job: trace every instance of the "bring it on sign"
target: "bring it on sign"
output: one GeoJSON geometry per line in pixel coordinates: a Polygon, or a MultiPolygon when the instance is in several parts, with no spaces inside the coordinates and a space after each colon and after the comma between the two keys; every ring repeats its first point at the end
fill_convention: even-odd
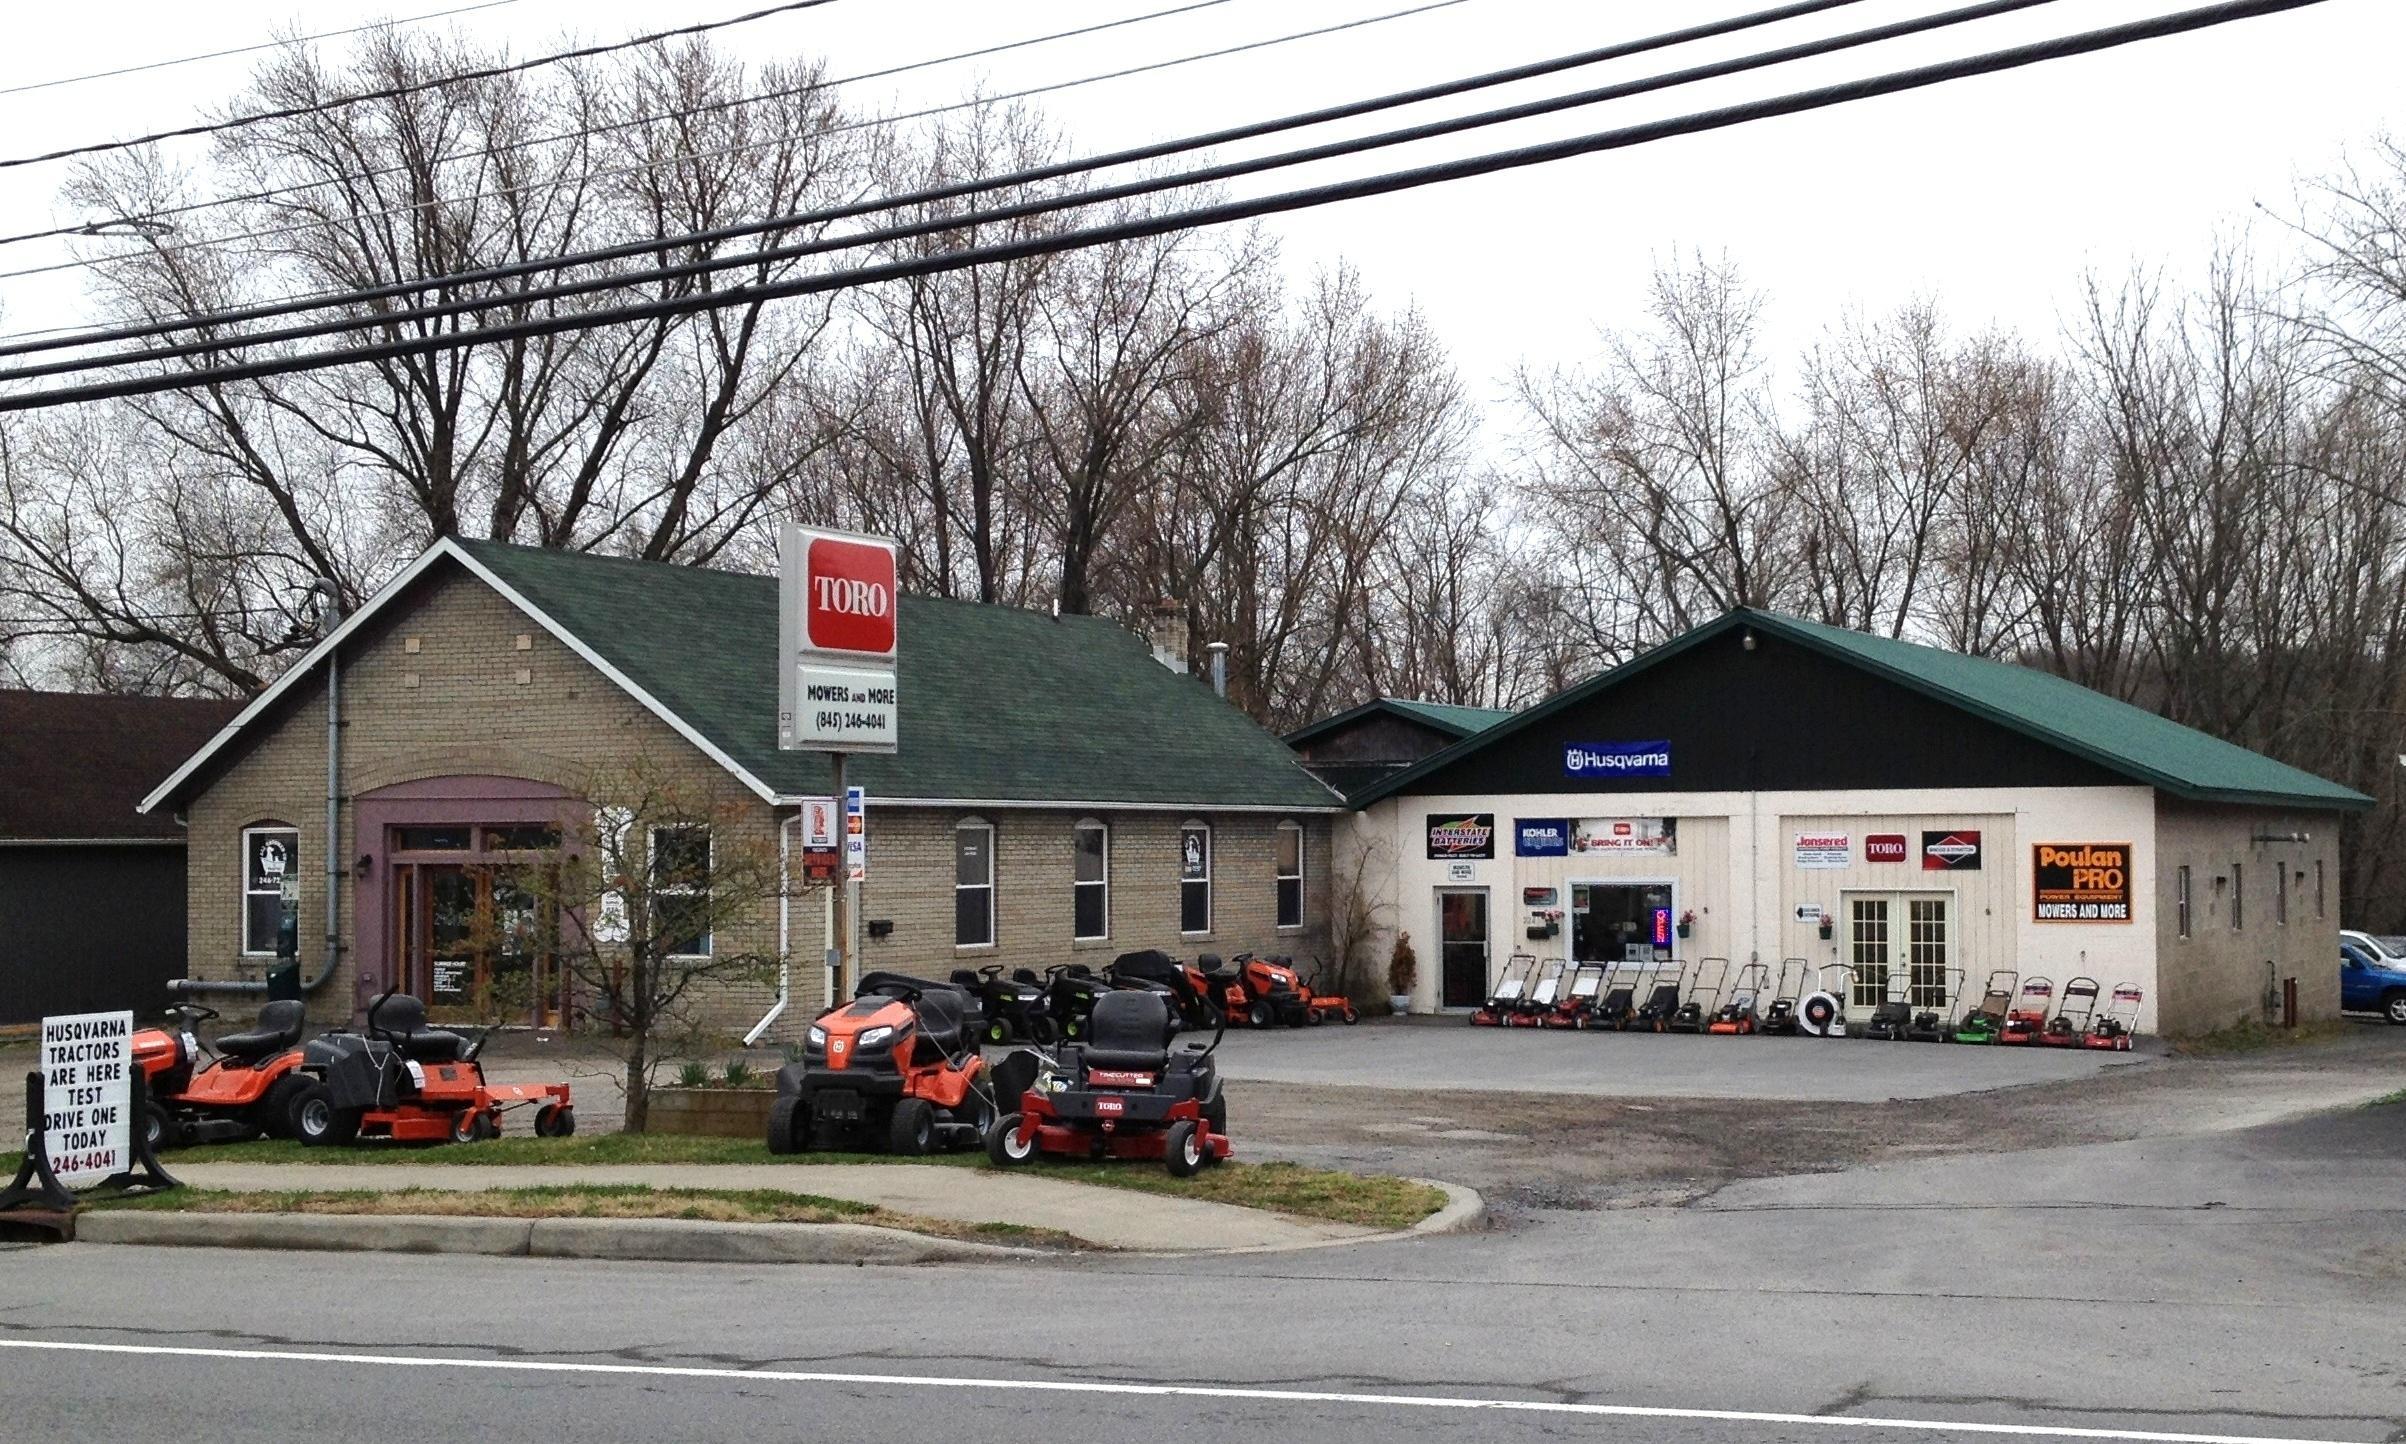
{"type": "Polygon", "coordinates": [[[780,530],[779,683],[778,741],[781,749],[892,754],[899,748],[899,705],[897,679],[899,591],[896,544],[883,538],[803,528],[789,523],[780,530]]]}

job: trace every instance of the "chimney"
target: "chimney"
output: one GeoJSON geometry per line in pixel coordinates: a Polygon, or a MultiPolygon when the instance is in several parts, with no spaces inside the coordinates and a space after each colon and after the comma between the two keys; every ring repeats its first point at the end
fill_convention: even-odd
{"type": "Polygon", "coordinates": [[[1225,698],[1226,692],[1226,667],[1229,645],[1223,641],[1213,641],[1206,645],[1209,661],[1211,684],[1216,695],[1225,698]]]}
{"type": "Polygon", "coordinates": [[[1176,599],[1164,598],[1148,607],[1144,618],[1143,632],[1156,659],[1171,670],[1182,674],[1188,671],[1189,632],[1184,605],[1176,599]]]}

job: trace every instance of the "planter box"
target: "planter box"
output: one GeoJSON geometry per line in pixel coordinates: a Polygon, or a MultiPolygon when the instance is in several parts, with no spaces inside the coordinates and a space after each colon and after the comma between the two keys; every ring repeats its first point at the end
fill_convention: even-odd
{"type": "Polygon", "coordinates": [[[769,1109],[777,1096],[774,1089],[655,1087],[650,1094],[646,1133],[765,1139],[769,1109]]]}

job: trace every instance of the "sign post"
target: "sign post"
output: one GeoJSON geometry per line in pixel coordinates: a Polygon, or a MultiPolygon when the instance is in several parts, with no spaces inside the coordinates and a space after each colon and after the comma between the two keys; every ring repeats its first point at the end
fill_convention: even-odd
{"type": "Polygon", "coordinates": [[[885,538],[806,528],[788,522],[780,532],[780,625],[778,738],[780,749],[830,752],[832,792],[845,806],[844,872],[832,906],[836,949],[834,997],[848,993],[857,958],[861,883],[865,877],[865,820],[862,789],[846,785],[846,757],[853,753],[893,755],[899,750],[898,639],[899,586],[896,544],[885,538]]]}

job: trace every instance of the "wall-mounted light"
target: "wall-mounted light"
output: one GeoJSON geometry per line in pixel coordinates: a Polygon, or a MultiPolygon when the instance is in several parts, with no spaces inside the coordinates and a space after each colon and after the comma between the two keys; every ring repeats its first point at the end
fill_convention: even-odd
{"type": "Polygon", "coordinates": [[[371,875],[374,859],[372,854],[363,854],[358,857],[356,868],[356,875],[362,878],[371,875]]]}
{"type": "MultiPolygon", "coordinates": [[[[1742,646],[1744,650],[1751,652],[1757,649],[1757,640],[1755,634],[1749,629],[1742,634],[1742,646]]],[[[2406,766],[2406,756],[2401,756],[2401,764],[2406,766]]]]}

